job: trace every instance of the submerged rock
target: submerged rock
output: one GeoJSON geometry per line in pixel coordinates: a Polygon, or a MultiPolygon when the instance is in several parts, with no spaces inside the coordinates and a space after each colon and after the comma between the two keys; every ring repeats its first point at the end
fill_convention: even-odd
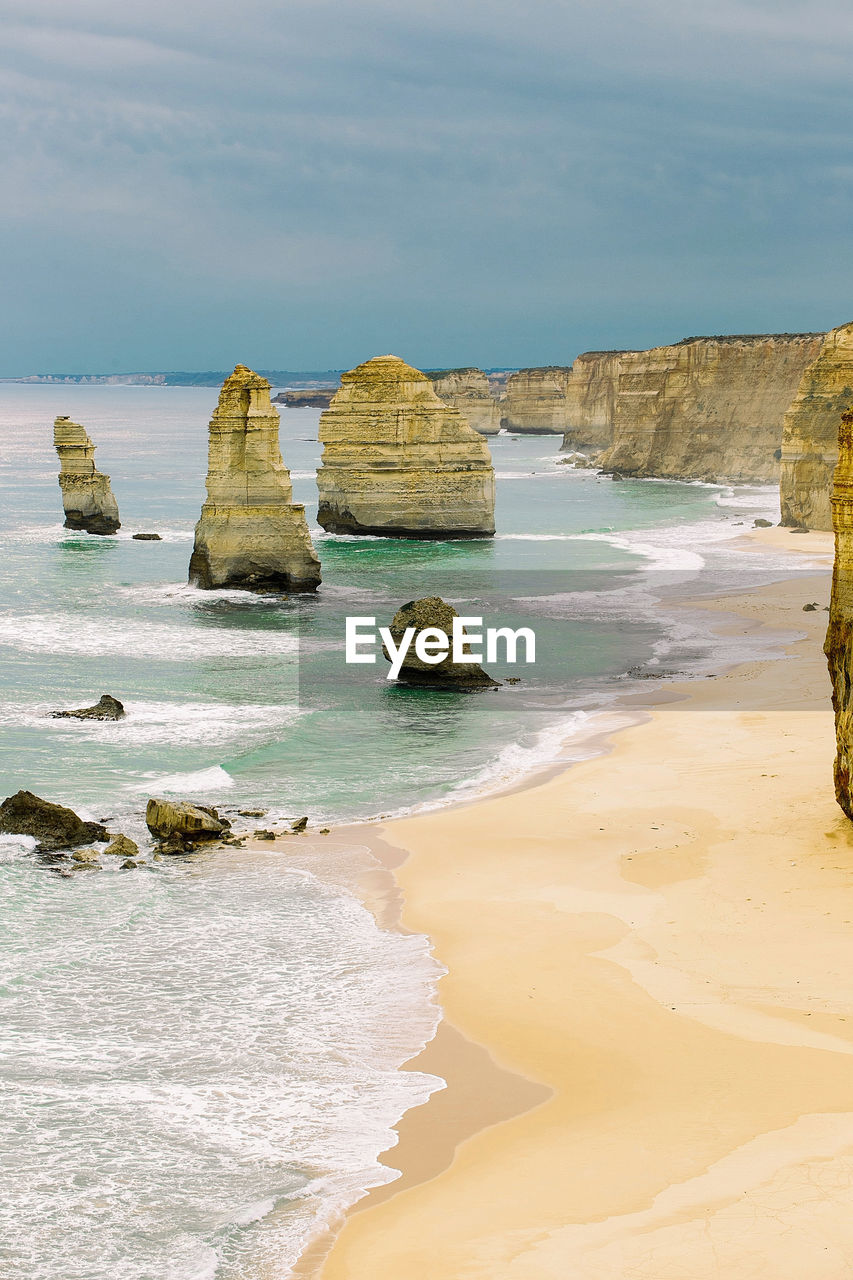
{"type": "Polygon", "coordinates": [[[50,718],[71,718],[83,720],[115,721],[123,718],[126,714],[123,705],[119,700],[108,694],[103,694],[97,703],[91,707],[72,710],[53,711],[50,718]]]}
{"type": "Polygon", "coordinates": [[[158,541],[162,540],[161,536],[157,533],[137,533],[132,535],[132,540],[145,541],[158,541]]]}
{"type": "Polygon", "coordinates": [[[318,521],[324,529],[336,533],[440,539],[476,537],[494,534],[495,477],[487,444],[456,409],[444,403],[435,392],[428,377],[391,354],[375,358],[342,375],[342,386],[321,418],[319,437],[325,448],[318,475],[319,501],[318,521]]]}
{"type": "Polygon", "coordinates": [[[20,790],[15,795],[6,798],[0,806],[0,833],[29,836],[36,839],[38,853],[73,848],[110,838],[106,828],[100,824],[83,820],[73,810],[45,800],[26,790],[20,790]]]}
{"type": "Polygon", "coordinates": [[[95,447],[84,427],[63,416],[54,420],[54,444],[62,466],[59,478],[65,516],[65,527],[98,535],[113,535],[120,527],[119,510],[110,485],[110,478],[96,470],[94,460],[95,447]]]}
{"type": "Polygon", "coordinates": [[[182,801],[175,802],[163,799],[149,798],[146,810],[146,824],[150,832],[160,843],[160,852],[177,854],[191,851],[197,845],[215,840],[230,829],[230,823],[220,817],[215,809],[182,801]]]}
{"type": "MultiPolygon", "coordinates": [[[[437,663],[426,663],[415,653],[415,643],[420,632],[435,628],[451,639],[453,619],[459,616],[454,608],[439,597],[427,597],[404,604],[395,614],[389,628],[395,644],[399,645],[407,628],[416,628],[397,679],[401,683],[435,689],[476,690],[499,687],[499,683],[487,674],[478,663],[455,663],[450,654],[437,663]]],[[[390,656],[383,646],[384,656],[390,661],[390,656]]]]}
{"type": "Polygon", "coordinates": [[[295,592],[314,591],[321,580],[319,559],[311,541],[302,504],[293,503],[290,475],[282,460],[279,444],[279,415],[270,402],[270,382],[240,364],[224,382],[209,428],[209,461],[207,495],[196,530],[189,572],[190,584],[206,589],[233,588],[295,592]]]}
{"type": "Polygon", "coordinates": [[[132,840],[123,834],[114,836],[111,842],[104,851],[104,856],[115,856],[125,858],[138,858],[140,853],[138,845],[132,840]]]}
{"type": "Polygon", "coordinates": [[[838,437],[838,460],[835,470],[831,501],[832,516],[835,533],[835,553],[828,627],[824,646],[832,687],[832,703],[835,715],[836,741],[836,755],[834,765],[834,783],[837,802],[848,817],[853,819],[853,408],[842,414],[838,437]]]}
{"type": "Polygon", "coordinates": [[[825,531],[834,528],[830,501],[833,484],[833,473],[838,457],[840,416],[853,401],[853,323],[848,323],[829,332],[824,338],[815,359],[806,369],[784,420],[781,453],[780,499],[783,525],[825,531]]]}

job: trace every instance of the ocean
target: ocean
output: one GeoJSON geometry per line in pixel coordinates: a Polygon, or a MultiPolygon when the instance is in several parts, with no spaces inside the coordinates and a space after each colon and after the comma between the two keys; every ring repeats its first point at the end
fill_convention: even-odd
{"type": "Polygon", "coordinates": [[[778,495],[769,487],[613,480],[566,464],[555,435],[490,438],[498,483],[496,538],[447,543],[329,536],[316,527],[317,410],[282,410],[282,451],[323,561],[323,585],[315,597],[280,598],[194,590],[185,584],[194,528],[204,496],[208,421],[218,393],[208,388],[0,385],[0,775],[4,796],[24,787],[131,836],[147,849],[143,867],[60,876],[38,862],[26,840],[0,836],[0,930],[3,946],[0,1064],[8,1171],[0,1211],[0,1259],[10,1273],[46,1280],[271,1280],[286,1277],[309,1237],[370,1188],[394,1176],[376,1157],[394,1142],[393,1124],[443,1082],[400,1067],[435,1034],[439,970],[426,938],[383,930],[353,890],[366,851],[332,836],[295,841],[295,853],[231,851],[153,862],[142,817],[148,795],[169,795],[217,805],[240,832],[307,815],[313,827],[440,806],[509,784],[538,767],[585,756],[598,713],[657,674],[700,678],[723,663],[778,650],[773,641],[710,636],[705,612],[676,606],[682,599],[753,586],[786,573],[785,556],[756,555],[736,541],[757,515],[778,520],[778,495]],[[479,695],[402,689],[385,680],[385,664],[349,667],[342,660],[346,616],[374,616],[380,626],[407,600],[435,593],[489,625],[531,626],[538,640],[535,666],[489,665],[502,687],[479,695]],[[98,446],[97,466],[110,475],[124,526],[115,538],[97,538],[64,530],[51,429],[57,413],[83,423],[98,446]],[[128,717],[114,724],[52,720],[50,710],[91,704],[105,691],[123,700],[128,717]],[[158,532],[160,542],[134,542],[133,532],[158,532]],[[240,809],[265,810],[263,819],[241,818],[240,809]]]}

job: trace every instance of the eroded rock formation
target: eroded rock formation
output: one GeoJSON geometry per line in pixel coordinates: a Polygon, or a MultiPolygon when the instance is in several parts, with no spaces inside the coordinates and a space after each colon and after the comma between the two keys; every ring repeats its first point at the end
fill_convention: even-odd
{"type": "Polygon", "coordinates": [[[98,823],[83,820],[71,809],[45,800],[26,790],[22,790],[0,803],[0,833],[24,835],[37,839],[37,852],[45,852],[78,847],[94,841],[106,840],[110,837],[105,827],[98,823]]]}
{"type": "Polygon", "coordinates": [[[508,378],[505,395],[500,404],[501,425],[511,431],[536,434],[564,433],[567,427],[567,390],[570,371],[568,367],[553,366],[519,370],[508,378]]]}
{"type": "Polygon", "coordinates": [[[562,446],[562,450],[597,453],[609,447],[611,442],[619,373],[623,356],[631,353],[623,351],[589,351],[577,356],[570,370],[566,388],[566,428],[562,446]]]}
{"type": "Polygon", "coordinates": [[[149,798],[146,809],[146,824],[153,837],[159,842],[158,848],[161,853],[176,854],[190,852],[200,844],[210,843],[227,834],[230,829],[230,822],[219,817],[217,810],[183,801],[149,798]]]}
{"type": "Polygon", "coordinates": [[[71,710],[59,710],[51,713],[51,718],[67,718],[83,720],[116,721],[125,717],[125,710],[123,705],[119,700],[108,694],[103,694],[97,703],[90,707],[71,710]]]}
{"type": "MultiPolygon", "coordinates": [[[[467,691],[500,687],[499,683],[489,676],[480,664],[454,662],[450,653],[437,664],[421,661],[414,648],[418,635],[425,630],[436,630],[452,641],[453,618],[458,617],[457,610],[439,597],[428,597],[409,602],[401,607],[394,615],[389,628],[395,644],[399,647],[407,629],[415,628],[398,677],[400,683],[435,689],[451,689],[467,691]]],[[[383,646],[384,656],[390,661],[390,656],[383,646]]]]}
{"type": "Polygon", "coordinates": [[[375,358],[342,375],[342,387],[321,417],[319,434],[324,450],[318,476],[320,525],[332,532],[440,539],[476,537],[494,534],[495,477],[487,444],[456,409],[442,402],[427,376],[390,354],[375,358]]]}
{"type": "Polygon", "coordinates": [[[780,486],[782,523],[789,526],[829,531],[833,526],[830,498],[838,452],[838,424],[840,415],[853,401],[853,322],[828,332],[814,361],[806,368],[795,396],[785,416],[783,428],[780,486]]]}
{"type": "Polygon", "coordinates": [[[834,766],[834,781],[837,801],[847,816],[853,820],[853,664],[853,405],[841,417],[837,435],[838,454],[831,495],[832,521],[835,533],[835,551],[829,621],[824,649],[827,659],[832,687],[832,701],[835,714],[836,738],[836,756],[834,766]]]}
{"type": "Polygon", "coordinates": [[[497,399],[492,395],[489,383],[484,372],[476,368],[469,367],[449,370],[429,371],[427,375],[430,379],[437,394],[444,402],[458,409],[471,427],[485,435],[494,435],[500,431],[501,417],[497,399]]]}
{"type": "Polygon", "coordinates": [[[65,516],[65,527],[98,535],[112,535],[120,528],[119,510],[111,489],[109,477],[97,471],[94,461],[95,447],[84,427],[61,415],[54,421],[54,444],[62,466],[59,478],[65,516]]]}
{"type": "Polygon", "coordinates": [[[783,418],[807,366],[816,358],[823,337],[820,333],[693,338],[647,351],[626,353],[621,357],[614,414],[612,446],[597,460],[604,469],[626,475],[701,479],[709,481],[774,481],[779,475],[783,418]]]}
{"type": "Polygon", "coordinates": [[[209,461],[207,495],[196,530],[189,574],[191,584],[207,589],[233,587],[255,590],[314,591],[320,581],[320,562],[310,538],[302,504],[293,503],[290,476],[279,451],[279,415],[270,402],[270,382],[239,364],[224,382],[209,428],[209,461]]]}

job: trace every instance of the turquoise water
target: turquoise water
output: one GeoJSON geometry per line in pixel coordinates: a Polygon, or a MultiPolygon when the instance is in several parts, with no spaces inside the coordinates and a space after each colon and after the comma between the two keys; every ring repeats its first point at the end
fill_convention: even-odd
{"type": "MultiPolygon", "coordinates": [[[[325,582],[316,597],[283,599],[190,589],[185,583],[194,527],[204,494],[208,421],[217,392],[198,388],[0,387],[0,551],[0,758],[3,796],[24,786],[144,840],[144,804],[150,794],[171,794],[220,805],[240,829],[239,807],[266,808],[265,825],[307,813],[313,823],[411,810],[504,783],[582,742],[593,715],[644,670],[699,670],[712,651],[702,622],[660,607],[673,594],[743,584],[755,566],[729,542],[737,524],[774,511],[771,491],[671,483],[619,482],[560,464],[558,437],[497,437],[490,441],[498,478],[497,538],[443,544],[329,537],[316,528],[317,411],[283,411],[282,450],[316,536],[325,582]],[[404,690],[385,681],[385,665],[347,667],[343,659],[344,618],[357,613],[386,624],[403,601],[435,593],[493,625],[532,625],[538,638],[535,667],[490,667],[522,682],[477,695],[404,690]],[[97,465],[111,475],[124,526],[116,538],[93,538],[63,530],[51,425],[58,412],[84,423],[98,446],[97,465]],[[51,709],[89,704],[106,691],[124,701],[128,719],[113,725],[50,720],[51,709]],[[160,532],[162,542],[133,542],[136,531],[160,532]]],[[[338,876],[275,855],[222,854],[61,878],[40,866],[21,841],[2,839],[0,932],[7,961],[0,1009],[0,1076],[13,1165],[3,1206],[0,1258],[32,1280],[161,1280],[285,1276],[308,1232],[387,1174],[375,1163],[397,1118],[441,1082],[397,1069],[433,1034],[436,969],[425,940],[384,933],[345,887],[347,848],[337,848],[338,876]]]]}

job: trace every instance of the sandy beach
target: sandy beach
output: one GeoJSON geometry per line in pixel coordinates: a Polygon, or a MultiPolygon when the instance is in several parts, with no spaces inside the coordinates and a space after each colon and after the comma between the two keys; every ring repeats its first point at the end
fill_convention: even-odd
{"type": "MultiPolygon", "coordinates": [[[[385,825],[378,834],[403,858],[393,872],[403,896],[402,924],[429,935],[447,974],[439,988],[446,1024],[414,1066],[443,1074],[449,1086],[400,1122],[400,1143],[385,1156],[404,1176],[363,1201],[349,1217],[325,1261],[311,1269],[324,1280],[554,1280],[576,1275],[587,1280],[694,1280],[772,1276],[778,1280],[842,1280],[853,1266],[853,966],[853,830],[833,801],[831,776],[834,736],[822,644],[829,593],[828,570],[708,605],[709,615],[735,614],[746,631],[765,625],[799,635],[782,659],[749,664],[712,678],[672,685],[647,720],[616,733],[609,752],[514,793],[385,825]]],[[[830,535],[797,538],[775,529],[749,536],[761,544],[830,555],[830,535]]]]}

